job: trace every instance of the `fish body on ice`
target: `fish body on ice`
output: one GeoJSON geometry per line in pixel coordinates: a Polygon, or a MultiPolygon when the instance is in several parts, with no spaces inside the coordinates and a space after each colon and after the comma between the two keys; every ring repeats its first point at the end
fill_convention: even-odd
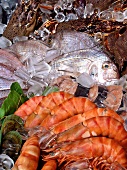
{"type": "Polygon", "coordinates": [[[48,83],[54,78],[56,78],[61,75],[68,75],[76,77],[83,73],[86,73],[94,79],[96,83],[103,84],[111,84],[119,78],[118,70],[115,64],[111,60],[108,55],[94,40],[91,36],[86,33],[65,30],[57,33],[51,36],[49,40],[50,40],[48,44],[45,44],[41,41],[29,40],[15,43],[8,49],[16,53],[20,61],[26,65],[28,71],[32,77],[37,78],[44,82],[48,83]]]}

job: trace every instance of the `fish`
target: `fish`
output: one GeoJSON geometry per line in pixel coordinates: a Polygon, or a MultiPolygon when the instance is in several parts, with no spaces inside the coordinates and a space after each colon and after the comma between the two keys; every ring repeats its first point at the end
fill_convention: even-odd
{"type": "Polygon", "coordinates": [[[68,75],[76,78],[85,73],[89,74],[83,78],[86,79],[89,77],[97,84],[107,85],[114,84],[119,78],[119,74],[118,70],[116,66],[102,47],[99,46],[89,34],[81,32],[71,31],[64,30],[56,33],[48,38],[47,43],[40,40],[28,40],[16,42],[9,47],[4,49],[0,49],[0,69],[1,73],[0,78],[0,98],[3,99],[3,91],[5,99],[5,91],[9,92],[10,87],[12,83],[16,81],[20,83],[21,86],[24,90],[28,90],[31,86],[35,86],[35,85],[39,87],[41,91],[55,79],[62,75],[68,75]]]}
{"type": "Polygon", "coordinates": [[[0,105],[1,105],[3,101],[8,95],[10,91],[10,86],[11,88],[12,83],[16,82],[20,83],[22,89],[24,90],[28,89],[29,86],[27,85],[26,80],[26,76],[24,80],[22,77],[19,77],[14,73],[18,70],[24,74],[25,74],[26,70],[24,65],[22,63],[13,52],[8,51],[5,49],[0,49],[0,105]]]}
{"type": "Polygon", "coordinates": [[[9,47],[8,48],[19,56],[20,61],[27,63],[28,72],[32,71],[34,72],[33,77],[37,77],[41,79],[48,84],[55,78],[62,75],[68,75],[73,77],[77,77],[83,73],[87,73],[96,83],[109,85],[118,80],[119,78],[119,74],[117,66],[113,62],[109,56],[109,55],[100,45],[95,42],[93,37],[86,33],[68,30],[65,30],[58,32],[49,37],[47,43],[41,42],[37,40],[29,40],[16,43],[9,47]]]}
{"type": "Polygon", "coordinates": [[[56,48],[60,50],[60,55],[51,62],[52,67],[51,71],[55,70],[56,71],[63,75],[64,74],[68,74],[74,77],[76,77],[80,75],[85,72],[97,82],[101,84],[109,84],[118,79],[119,77],[118,69],[111,59],[109,58],[109,54],[98,44],[94,41],[93,36],[92,38],[89,34],[75,31],[69,31],[65,30],[56,34],[53,39],[54,42],[52,42],[54,48],[56,48]]]}
{"type": "MultiPolygon", "coordinates": [[[[16,81],[18,81],[22,84],[22,88],[25,88],[25,83],[23,86],[23,81],[19,77],[14,74],[15,71],[19,69],[25,69],[25,67],[23,65],[14,53],[10,52],[9,52],[5,49],[0,49],[0,91],[7,90],[9,90],[12,83],[16,81]]],[[[0,93],[1,95],[1,91],[0,93]]]]}

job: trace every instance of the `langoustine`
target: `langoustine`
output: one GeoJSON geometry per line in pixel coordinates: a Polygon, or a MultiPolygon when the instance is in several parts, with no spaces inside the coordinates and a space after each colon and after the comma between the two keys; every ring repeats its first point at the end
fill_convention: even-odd
{"type": "Polygon", "coordinates": [[[40,128],[43,130],[41,131],[40,132],[40,144],[42,149],[47,148],[45,147],[50,147],[57,143],[68,141],[72,141],[79,140],[84,138],[88,138],[92,136],[104,136],[115,139],[117,141],[121,144],[120,145],[126,148],[127,141],[126,136],[127,138],[127,133],[123,125],[123,121],[117,113],[115,117],[115,112],[112,112],[112,114],[110,114],[111,110],[109,110],[108,109],[107,114],[103,115],[104,111],[105,112],[103,108],[100,112],[100,115],[95,113],[97,109],[95,107],[94,111],[92,111],[85,112],[82,114],[78,114],[57,123],[51,126],[49,126],[48,130],[40,128]],[[93,115],[89,113],[92,112],[93,112],[93,115]],[[116,135],[116,131],[118,131],[118,132],[116,135]],[[120,132],[120,135],[117,135],[119,134],[120,132]]]}
{"type": "Polygon", "coordinates": [[[52,133],[58,134],[56,141],[58,143],[66,141],[73,141],[81,139],[90,137],[91,136],[100,136],[100,135],[115,139],[115,140],[119,142],[121,146],[123,146],[125,149],[127,146],[127,133],[122,123],[121,123],[117,120],[111,117],[107,116],[100,116],[96,117],[90,118],[84,121],[83,120],[81,121],[80,119],[79,123],[78,123],[72,127],[71,128],[71,121],[72,116],[70,119],[70,123],[68,120],[67,123],[68,124],[66,127],[66,119],[63,126],[61,124],[63,123],[60,123],[54,127],[53,128],[50,133],[54,132],[52,133]],[[69,126],[70,124],[70,127],[67,126],[69,126]],[[116,133],[117,131],[117,135],[116,133]]]}

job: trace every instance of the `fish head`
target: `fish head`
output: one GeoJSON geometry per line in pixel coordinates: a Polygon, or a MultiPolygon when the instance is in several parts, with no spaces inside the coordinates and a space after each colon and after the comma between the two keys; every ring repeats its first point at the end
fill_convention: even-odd
{"type": "Polygon", "coordinates": [[[90,65],[89,74],[95,81],[100,83],[101,84],[109,85],[113,83],[114,82],[116,82],[119,78],[119,74],[117,66],[111,61],[109,60],[101,62],[99,61],[93,62],[91,66],[90,65]]]}

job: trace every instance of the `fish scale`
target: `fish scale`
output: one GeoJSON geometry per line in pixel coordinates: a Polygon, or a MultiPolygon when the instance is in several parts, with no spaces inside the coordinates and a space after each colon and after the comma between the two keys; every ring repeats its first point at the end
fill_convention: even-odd
{"type": "Polygon", "coordinates": [[[51,39],[50,48],[49,44],[45,44],[38,40],[34,41],[35,40],[30,40],[22,42],[18,42],[8,48],[18,56],[20,61],[23,61],[23,63],[27,63],[27,69],[28,73],[32,73],[32,69],[34,74],[28,75],[38,79],[40,76],[40,82],[42,81],[48,84],[55,78],[62,75],[70,75],[76,77],[85,72],[94,79],[96,83],[100,83],[103,84],[107,83],[108,85],[114,83],[119,77],[118,70],[114,63],[110,59],[108,54],[95,42],[93,37],[92,37],[86,33],[79,32],[67,30],[65,30],[56,33],[50,37],[51,39]],[[28,62],[33,58],[37,62],[28,62]]]}

